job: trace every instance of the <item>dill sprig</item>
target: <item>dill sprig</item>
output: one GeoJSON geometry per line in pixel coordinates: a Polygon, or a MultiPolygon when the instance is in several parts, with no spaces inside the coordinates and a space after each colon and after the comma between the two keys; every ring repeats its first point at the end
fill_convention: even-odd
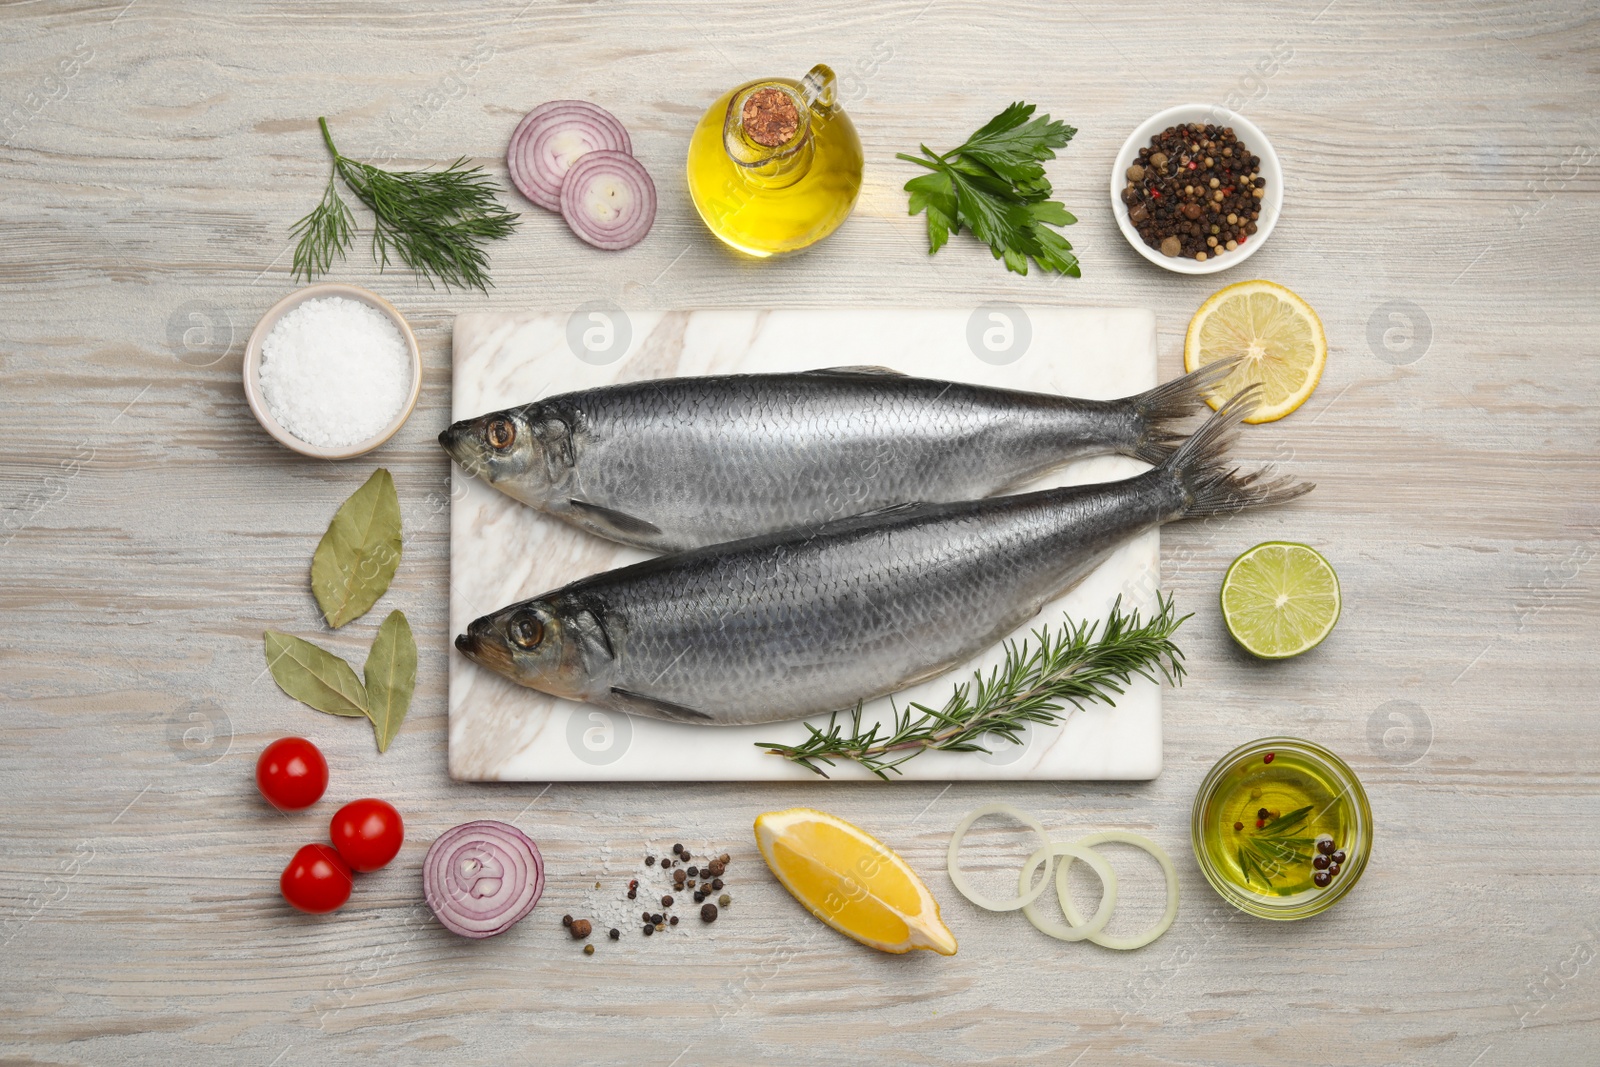
{"type": "Polygon", "coordinates": [[[342,259],[354,237],[354,220],[334,181],[337,176],[374,214],[372,251],[381,271],[389,265],[391,253],[432,285],[435,278],[447,286],[474,287],[486,291],[490,284],[483,242],[505,238],[515,230],[518,214],[506,210],[497,199],[498,188],[479,167],[468,167],[464,156],[440,171],[390,171],[343,156],[333,143],[325,117],[318,124],[333,159],[333,169],[320,204],[293,227],[291,235],[298,238],[293,261],[294,276],[310,280],[329,269],[336,254],[342,259]]]}
{"type": "Polygon", "coordinates": [[[810,737],[796,745],[758,741],[757,746],[828,778],[820,764],[834,766],[837,761],[855,762],[885,781],[908,761],[925,751],[988,752],[983,743],[986,734],[1017,745],[1027,723],[1049,726],[1064,721],[1063,708],[1101,702],[1112,706],[1135,675],[1155,681],[1157,674],[1177,686],[1184,676],[1183,655],[1170,638],[1189,616],[1176,616],[1172,597],[1157,595],[1157,612],[1145,623],[1137,612],[1122,614],[1119,596],[1104,624],[1066,620],[1056,632],[1041,627],[1031,641],[1007,642],[1004,663],[957,686],[940,709],[915,703],[893,711],[890,722],[863,727],[863,705],[859,703],[844,723],[836,712],[824,730],[805,723],[810,737]]]}
{"type": "Polygon", "coordinates": [[[1288,868],[1306,867],[1312,858],[1311,849],[1316,840],[1301,833],[1312,809],[1311,804],[1273,819],[1258,830],[1243,837],[1237,853],[1240,866],[1247,883],[1258,875],[1263,885],[1270,888],[1273,879],[1286,874],[1288,868]]]}

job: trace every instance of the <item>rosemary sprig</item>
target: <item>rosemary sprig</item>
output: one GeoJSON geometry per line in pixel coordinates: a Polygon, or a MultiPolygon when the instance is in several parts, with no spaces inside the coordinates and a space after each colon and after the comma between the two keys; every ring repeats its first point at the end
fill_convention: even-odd
{"type": "Polygon", "coordinates": [[[1078,708],[1100,701],[1112,706],[1135,675],[1155,681],[1157,673],[1173,685],[1180,684],[1185,671],[1172,635],[1189,616],[1177,617],[1171,596],[1157,596],[1157,612],[1145,623],[1137,612],[1122,614],[1119,597],[1104,624],[1066,620],[1054,634],[1044,627],[1034,632],[1034,642],[1007,642],[1004,664],[958,685],[938,710],[913,702],[902,711],[895,707],[890,722],[863,726],[863,705],[858,703],[845,724],[836,713],[824,730],[805,723],[809,736],[803,743],[758,742],[756,746],[828,778],[820,763],[833,767],[837,761],[855,762],[885,781],[908,761],[925,751],[988,752],[981,740],[989,734],[1011,743],[1021,743],[1020,731],[1029,723],[1052,725],[1064,721],[1063,706],[1078,708]]]}
{"type": "Polygon", "coordinates": [[[1237,853],[1241,870],[1249,883],[1256,874],[1264,886],[1270,887],[1274,878],[1285,875],[1287,868],[1309,865],[1314,838],[1299,835],[1312,809],[1311,804],[1273,819],[1258,830],[1243,837],[1237,853]]]}
{"type": "Polygon", "coordinates": [[[294,275],[309,280],[329,269],[336,254],[342,259],[354,237],[354,220],[333,179],[337,176],[374,214],[372,251],[381,271],[389,265],[391,253],[431,284],[436,277],[447,286],[476,287],[486,291],[490,283],[482,243],[507,237],[516,229],[517,214],[506,210],[497,199],[498,188],[479,167],[468,167],[463,156],[442,170],[393,172],[343,156],[333,143],[325,117],[318,123],[333,160],[333,170],[320,204],[293,227],[291,235],[298,238],[293,261],[294,275]]]}

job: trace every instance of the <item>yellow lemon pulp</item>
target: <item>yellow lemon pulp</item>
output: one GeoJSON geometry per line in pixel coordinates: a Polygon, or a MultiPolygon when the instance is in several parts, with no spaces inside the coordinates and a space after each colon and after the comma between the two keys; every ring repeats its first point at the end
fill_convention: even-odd
{"type": "Polygon", "coordinates": [[[757,844],[769,868],[783,886],[814,916],[845,935],[883,952],[900,953],[921,948],[952,956],[957,950],[957,941],[941,920],[938,904],[920,878],[896,853],[856,826],[816,809],[797,808],[759,815],[754,827],[757,844]]]}
{"type": "Polygon", "coordinates": [[[1185,367],[1189,372],[1221,359],[1244,356],[1238,367],[1215,387],[1207,400],[1214,409],[1248,385],[1260,383],[1261,405],[1246,421],[1252,423],[1272,422],[1296,410],[1315,390],[1326,363],[1327,343],[1319,317],[1303,299],[1285,287],[1266,280],[1251,280],[1228,286],[1209,297],[1191,319],[1185,342],[1185,367]]]}

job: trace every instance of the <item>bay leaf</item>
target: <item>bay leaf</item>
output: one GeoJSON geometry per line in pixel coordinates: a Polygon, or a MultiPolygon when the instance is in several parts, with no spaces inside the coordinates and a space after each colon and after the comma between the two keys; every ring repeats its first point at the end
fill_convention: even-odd
{"type": "Polygon", "coordinates": [[[289,696],[319,711],[339,716],[360,717],[367,715],[367,695],[360,680],[345,660],[301,638],[268,629],[264,635],[264,648],[269,669],[280,688],[289,696]]]}
{"type": "Polygon", "coordinates": [[[338,628],[366,613],[389,588],[402,554],[401,517],[398,498],[390,472],[381,467],[339,507],[315,552],[311,568],[311,588],[329,627],[338,628]]]}
{"type": "Polygon", "coordinates": [[[397,733],[408,711],[415,687],[418,659],[417,647],[408,621],[401,611],[395,610],[386,617],[375,636],[364,667],[367,713],[373,724],[379,751],[384,752],[397,733]]]}

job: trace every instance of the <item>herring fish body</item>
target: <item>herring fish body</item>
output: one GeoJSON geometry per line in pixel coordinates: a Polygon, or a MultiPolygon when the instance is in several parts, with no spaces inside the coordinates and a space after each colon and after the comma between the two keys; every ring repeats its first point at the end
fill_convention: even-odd
{"type": "Polygon", "coordinates": [[[1228,371],[1211,366],[1135,397],[1096,401],[911,377],[875,368],[843,368],[801,373],[660,379],[574,392],[456,423],[439,436],[441,443],[463,468],[519,500],[609,539],[659,551],[681,550],[834,519],[910,500],[940,502],[983,498],[1034,478],[1078,456],[1119,453],[1158,463],[1180,439],[1170,425],[1199,407],[1205,390],[1228,371]]]}
{"type": "Polygon", "coordinates": [[[779,721],[843,709],[947,671],[1012,632],[1081,578],[1115,548],[1142,531],[1180,517],[1227,512],[1288,499],[1309,488],[1240,477],[1215,465],[1233,407],[1226,407],[1181,451],[1152,471],[1121,481],[968,502],[905,505],[817,526],[665,556],[588,578],[477,620],[456,642],[461,652],[525,686],[631,713],[690,723],[732,725],[779,721]]]}

